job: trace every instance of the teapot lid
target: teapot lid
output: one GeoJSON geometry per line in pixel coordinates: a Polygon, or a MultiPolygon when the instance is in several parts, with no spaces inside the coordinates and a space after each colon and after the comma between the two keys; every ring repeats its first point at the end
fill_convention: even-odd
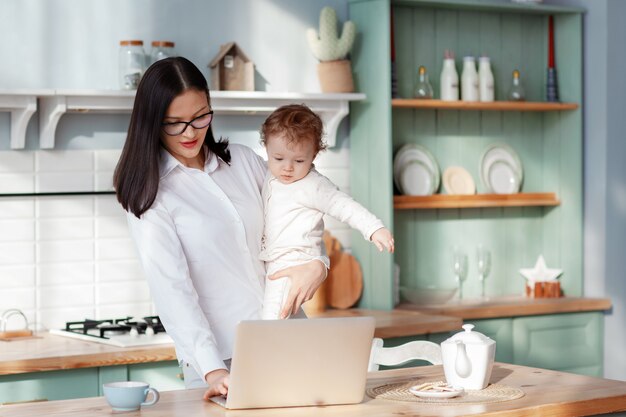
{"type": "Polygon", "coordinates": [[[461,327],[465,330],[460,332],[459,332],[454,335],[442,343],[448,342],[453,343],[460,341],[464,343],[475,344],[488,344],[495,343],[493,340],[481,333],[476,331],[471,331],[476,327],[472,324],[465,324],[461,327]]]}

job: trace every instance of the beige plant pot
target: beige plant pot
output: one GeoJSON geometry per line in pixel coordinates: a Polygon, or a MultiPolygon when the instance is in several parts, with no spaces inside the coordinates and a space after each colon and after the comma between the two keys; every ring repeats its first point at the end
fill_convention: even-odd
{"type": "Polygon", "coordinates": [[[335,93],[348,93],[354,91],[354,87],[350,61],[348,60],[339,60],[333,61],[320,62],[318,65],[318,75],[322,92],[335,93]]]}

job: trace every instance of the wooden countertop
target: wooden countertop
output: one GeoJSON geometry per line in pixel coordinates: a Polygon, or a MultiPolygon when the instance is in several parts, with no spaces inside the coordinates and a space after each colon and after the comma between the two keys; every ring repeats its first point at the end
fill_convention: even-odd
{"type": "MultiPolygon", "coordinates": [[[[15,340],[8,342],[0,340],[0,375],[18,374],[32,372],[118,365],[164,361],[176,359],[174,348],[172,344],[126,348],[122,348],[90,342],[40,332],[33,338],[15,340]]],[[[461,328],[461,319],[454,317],[445,317],[410,311],[386,311],[352,309],[348,310],[329,310],[316,316],[317,317],[373,316],[376,321],[375,336],[383,338],[406,336],[450,331],[461,328]]]]}
{"type": "MultiPolygon", "coordinates": [[[[555,417],[583,416],[626,411],[626,382],[597,378],[508,364],[495,363],[490,382],[520,388],[525,392],[525,396],[515,400],[484,404],[454,405],[436,405],[414,402],[403,402],[365,397],[360,404],[318,407],[242,410],[226,410],[219,406],[202,400],[203,389],[162,392],[160,401],[154,407],[144,407],[141,411],[131,414],[149,417],[214,417],[218,416],[239,417],[323,416],[366,417],[398,415],[439,416],[474,415],[521,417],[532,415],[548,415],[555,417]]],[[[94,398],[9,405],[2,407],[2,417],[21,417],[37,415],[51,417],[98,416],[110,416],[112,412],[103,396],[94,398]]],[[[417,383],[444,379],[441,365],[374,372],[368,375],[368,387],[374,387],[391,383],[413,381],[417,383]]]]}
{"type": "Polygon", "coordinates": [[[396,308],[400,310],[417,311],[422,313],[457,317],[463,319],[481,319],[536,315],[581,312],[610,310],[612,302],[607,298],[564,297],[558,298],[530,298],[518,296],[506,296],[489,299],[470,299],[450,302],[439,305],[418,305],[406,303],[399,304],[396,308]]]}

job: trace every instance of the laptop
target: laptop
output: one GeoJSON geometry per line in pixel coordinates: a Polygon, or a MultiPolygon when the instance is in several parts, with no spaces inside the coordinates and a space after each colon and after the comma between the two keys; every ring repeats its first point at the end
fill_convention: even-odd
{"type": "Polygon", "coordinates": [[[368,364],[376,321],[371,317],[350,317],[346,318],[330,318],[242,321],[237,326],[231,367],[228,397],[218,396],[210,399],[228,409],[234,409],[351,404],[361,402],[364,398],[368,364]]]}

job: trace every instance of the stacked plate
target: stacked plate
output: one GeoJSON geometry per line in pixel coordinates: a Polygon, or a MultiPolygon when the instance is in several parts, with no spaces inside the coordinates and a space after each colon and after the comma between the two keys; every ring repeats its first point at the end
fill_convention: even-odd
{"type": "Polygon", "coordinates": [[[413,144],[406,144],[398,150],[394,158],[394,182],[399,191],[403,194],[410,195],[432,195],[438,190],[440,181],[440,174],[439,167],[435,159],[427,149],[419,145],[413,144]]]}
{"type": "Polygon", "coordinates": [[[512,148],[505,144],[492,144],[486,149],[481,158],[479,169],[482,182],[489,192],[499,194],[510,194],[519,192],[520,190],[523,178],[523,169],[521,161],[518,155],[512,148]]]}
{"type": "Polygon", "coordinates": [[[446,169],[443,174],[443,186],[447,194],[452,195],[470,195],[475,194],[476,189],[474,181],[471,175],[467,170],[459,166],[453,166],[446,169]]]}

